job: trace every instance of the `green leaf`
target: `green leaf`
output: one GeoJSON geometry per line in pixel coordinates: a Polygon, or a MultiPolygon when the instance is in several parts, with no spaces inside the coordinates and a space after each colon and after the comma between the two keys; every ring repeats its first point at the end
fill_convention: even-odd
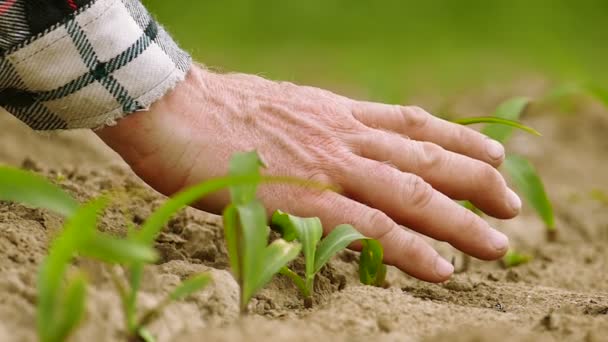
{"type": "Polygon", "coordinates": [[[142,341],[147,342],[156,342],[156,339],[148,330],[144,328],[140,328],[137,332],[138,337],[141,338],[142,341]]]}
{"type": "Polygon", "coordinates": [[[240,263],[241,259],[240,254],[242,250],[240,241],[238,213],[235,206],[231,204],[225,208],[223,214],[224,232],[231,269],[238,282],[241,283],[241,267],[240,263]]]}
{"type": "MultiPolygon", "coordinates": [[[[255,287],[257,283],[256,279],[260,277],[260,273],[263,267],[264,263],[269,262],[264,256],[265,250],[267,245],[269,233],[267,226],[265,209],[259,201],[255,200],[248,203],[242,204],[236,206],[241,230],[239,235],[242,240],[240,247],[242,285],[243,296],[247,301],[256,291],[255,287]]],[[[280,268],[276,270],[278,272],[280,268]]]]}
{"type": "Polygon", "coordinates": [[[48,255],[44,260],[41,266],[37,280],[38,294],[37,324],[39,335],[43,340],[47,341],[50,336],[50,330],[57,316],[58,311],[61,307],[60,303],[62,284],[66,270],[72,258],[79,248],[93,236],[96,230],[98,215],[107,203],[107,199],[101,198],[92,201],[76,211],[72,217],[67,221],[61,233],[52,243],[48,255]]]}
{"type": "MultiPolygon", "coordinates": [[[[255,175],[253,176],[233,176],[217,178],[205,182],[191,187],[178,193],[168,200],[150,215],[139,231],[133,233],[133,238],[142,242],[153,243],[162,229],[175,214],[185,207],[210,194],[231,186],[236,186],[256,184],[262,181],[283,181],[280,179],[271,177],[261,178],[255,175]]],[[[289,182],[289,178],[284,181],[289,182]]]]}
{"type": "Polygon", "coordinates": [[[568,84],[562,85],[552,90],[543,100],[547,102],[550,102],[562,100],[563,98],[579,94],[588,95],[601,102],[604,106],[608,107],[608,89],[594,83],[589,83],[585,84],[568,84]]]}
{"type": "MultiPolygon", "coordinates": [[[[493,115],[493,117],[509,120],[515,122],[519,121],[521,116],[525,111],[531,102],[531,99],[524,97],[516,97],[500,104],[493,115]]],[[[505,143],[512,133],[513,129],[511,126],[492,124],[488,124],[482,131],[482,133],[495,140],[501,143],[505,143]]],[[[539,135],[541,134],[535,131],[531,133],[539,135]]]]}
{"type": "Polygon", "coordinates": [[[306,285],[305,281],[296,273],[292,270],[286,266],[285,266],[281,268],[280,273],[281,274],[289,278],[293,282],[303,295],[305,297],[310,297],[311,295],[310,291],[309,290],[306,285]]]}
{"type": "MultiPolygon", "coordinates": [[[[233,155],[230,161],[229,172],[231,176],[260,176],[260,168],[264,165],[256,152],[247,152],[245,153],[237,153],[233,155]]],[[[247,203],[255,199],[257,188],[257,183],[241,185],[236,186],[236,185],[230,187],[230,191],[232,202],[236,205],[247,203]]]]}
{"type": "Polygon", "coordinates": [[[503,137],[498,134],[490,133],[497,136],[497,141],[503,142],[510,134],[513,128],[518,128],[524,131],[535,135],[542,136],[540,132],[531,127],[529,127],[516,121],[498,118],[490,116],[482,116],[474,118],[469,118],[457,119],[452,122],[462,125],[471,125],[481,123],[485,123],[499,126],[508,129],[509,133],[508,134],[500,133],[507,136],[503,137]]]}
{"type": "Polygon", "coordinates": [[[117,238],[101,233],[97,233],[94,238],[85,243],[80,250],[80,254],[102,261],[110,263],[122,264],[143,263],[153,263],[158,259],[158,255],[154,248],[148,245],[138,241],[117,238]]]}
{"type": "Polygon", "coordinates": [[[533,165],[527,160],[519,156],[513,155],[508,155],[504,163],[504,167],[506,171],[519,191],[523,194],[523,196],[527,201],[535,210],[542,219],[549,230],[555,230],[554,215],[551,203],[546,193],[542,181],[533,165]]]}
{"type": "Polygon", "coordinates": [[[210,274],[202,274],[196,275],[188,279],[183,282],[171,292],[169,296],[171,300],[175,301],[177,300],[181,300],[206,287],[212,280],[210,274]]]}
{"type": "Polygon", "coordinates": [[[301,246],[299,243],[289,242],[282,239],[277,239],[270,244],[264,251],[262,256],[259,260],[260,262],[256,264],[255,277],[249,292],[245,297],[246,303],[250,300],[251,296],[257,292],[262,288],[286,265],[297,257],[301,250],[301,246]]]}
{"type": "Polygon", "coordinates": [[[72,216],[79,209],[79,203],[59,187],[53,184],[46,179],[34,173],[18,169],[6,167],[0,167],[0,200],[16,202],[38,208],[45,208],[66,217],[72,216]]]}
{"type": "Polygon", "coordinates": [[[517,252],[513,250],[509,250],[506,255],[502,258],[502,264],[507,268],[518,266],[522,264],[527,263],[533,259],[532,256],[526,254],[522,254],[517,252]]]}
{"type": "Polygon", "coordinates": [[[483,212],[479,209],[473,204],[469,201],[465,201],[467,200],[463,201],[456,201],[458,204],[474,213],[479,216],[483,216],[483,212]]]}
{"type": "Polygon", "coordinates": [[[315,261],[315,269],[314,273],[317,273],[329,260],[333,256],[338,252],[344,249],[353,242],[359,240],[368,239],[356,230],[353,226],[344,224],[338,226],[333,230],[319,243],[316,254],[315,261]]]}
{"type": "Polygon", "coordinates": [[[130,289],[129,295],[125,303],[123,303],[126,311],[125,314],[129,332],[133,333],[137,332],[136,329],[138,328],[137,321],[137,301],[139,289],[140,289],[144,271],[144,264],[136,263],[129,269],[130,273],[129,277],[130,289]]]}
{"type": "Polygon", "coordinates": [[[387,269],[383,262],[383,248],[379,241],[372,239],[362,240],[363,246],[360,257],[359,268],[360,282],[366,285],[371,285],[379,287],[383,287],[385,283],[387,269]]]}
{"type": "Polygon", "coordinates": [[[53,323],[54,326],[51,341],[65,341],[81,321],[85,310],[85,305],[86,287],[87,283],[84,275],[80,274],[71,280],[67,286],[63,295],[62,304],[59,311],[61,312],[53,323]]]}
{"type": "Polygon", "coordinates": [[[279,230],[286,241],[292,241],[294,237],[301,243],[305,258],[306,272],[306,278],[310,279],[314,278],[315,270],[315,254],[317,246],[323,235],[323,228],[319,218],[301,218],[287,214],[279,210],[272,215],[271,225],[279,230]]]}

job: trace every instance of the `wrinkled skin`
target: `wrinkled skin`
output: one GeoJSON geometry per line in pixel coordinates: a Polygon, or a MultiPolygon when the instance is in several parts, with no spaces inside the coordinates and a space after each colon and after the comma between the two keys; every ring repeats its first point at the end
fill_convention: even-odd
{"type": "MultiPolygon", "coordinates": [[[[168,195],[212,177],[226,175],[230,156],[235,152],[257,150],[267,166],[266,174],[292,176],[336,185],[344,190],[340,193],[319,191],[286,185],[263,185],[258,193],[270,212],[279,209],[300,216],[319,216],[327,230],[341,223],[350,223],[367,236],[379,239],[385,249],[385,261],[420,279],[433,282],[445,281],[453,272],[453,267],[418,235],[404,227],[452,245],[466,253],[484,260],[499,259],[508,250],[508,239],[477,216],[455,203],[452,199],[468,199],[487,214],[503,219],[515,217],[522,204],[495,168],[504,160],[504,149],[500,144],[468,128],[440,120],[417,107],[390,105],[356,101],[316,88],[266,80],[256,76],[240,74],[219,75],[194,66],[186,79],[148,111],[134,114],[96,133],[121,155],[140,177],[158,191],[168,195]]],[[[228,192],[221,192],[200,202],[196,207],[218,214],[229,201],[228,192]]]]}

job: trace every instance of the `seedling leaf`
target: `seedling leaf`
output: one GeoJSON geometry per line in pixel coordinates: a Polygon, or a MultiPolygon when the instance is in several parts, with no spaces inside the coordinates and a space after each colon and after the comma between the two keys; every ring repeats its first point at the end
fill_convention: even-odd
{"type": "Polygon", "coordinates": [[[53,184],[46,179],[34,173],[18,169],[7,167],[0,167],[0,200],[16,202],[38,208],[45,208],[66,217],[72,216],[79,209],[79,203],[59,187],[53,184]]]}
{"type": "Polygon", "coordinates": [[[156,342],[156,338],[146,329],[144,328],[142,328],[138,330],[138,337],[139,337],[145,342],[156,342]]]}
{"type": "Polygon", "coordinates": [[[60,300],[62,291],[62,284],[66,270],[70,261],[80,246],[94,235],[96,227],[98,213],[106,206],[108,200],[101,198],[89,203],[75,212],[73,216],[67,221],[61,234],[52,242],[49,253],[43,262],[37,279],[38,293],[39,297],[37,315],[37,326],[39,335],[43,341],[48,341],[52,340],[52,332],[56,323],[56,319],[60,305],[60,300]]]}
{"type": "MultiPolygon", "coordinates": [[[[268,241],[268,230],[266,220],[266,213],[265,209],[259,201],[255,200],[245,204],[237,205],[236,208],[241,229],[240,234],[236,235],[241,237],[240,254],[242,259],[240,268],[244,282],[242,283],[243,289],[243,297],[247,302],[255,292],[258,281],[256,281],[261,275],[264,262],[270,262],[264,256],[265,249],[268,241]]],[[[280,266],[276,271],[280,271],[280,266]]]]}
{"type": "Polygon", "coordinates": [[[312,295],[311,294],[304,280],[299,275],[289,268],[285,266],[285,267],[281,268],[280,273],[281,274],[291,279],[305,297],[309,297],[312,295]]]}
{"type": "Polygon", "coordinates": [[[379,241],[372,239],[361,240],[363,246],[360,257],[359,269],[359,273],[361,284],[383,287],[385,283],[387,269],[383,262],[383,248],[379,241]]]}
{"type": "Polygon", "coordinates": [[[298,243],[291,243],[282,239],[278,239],[274,241],[264,250],[263,257],[258,260],[262,261],[256,265],[258,272],[250,291],[245,298],[247,303],[251,298],[251,296],[257,292],[269,282],[275,274],[277,274],[286,264],[295,259],[301,250],[301,245],[298,243]]]}
{"type": "Polygon", "coordinates": [[[54,323],[53,336],[49,341],[65,341],[80,322],[83,317],[85,307],[86,285],[86,280],[83,274],[79,274],[69,282],[63,295],[63,302],[59,310],[60,312],[58,320],[54,323]]]}
{"type": "Polygon", "coordinates": [[[483,212],[479,209],[473,204],[469,201],[456,201],[458,204],[474,213],[479,216],[483,216],[483,212]]]}
{"type": "Polygon", "coordinates": [[[232,204],[225,208],[223,215],[224,232],[231,269],[237,279],[241,273],[241,268],[240,262],[241,258],[239,253],[242,251],[241,244],[239,240],[239,232],[238,234],[239,224],[238,213],[235,206],[232,204]]]}
{"type": "Polygon", "coordinates": [[[117,238],[101,233],[96,233],[95,237],[86,242],[82,247],[81,254],[104,262],[120,264],[145,263],[152,263],[156,261],[158,257],[157,253],[151,246],[137,241],[117,238]]]}
{"type": "MultiPolygon", "coordinates": [[[[497,118],[509,120],[513,122],[518,122],[521,116],[524,112],[531,102],[531,99],[524,97],[516,97],[500,104],[497,108],[493,116],[497,118]]],[[[495,140],[501,143],[505,143],[512,133],[513,127],[511,126],[495,124],[488,124],[482,131],[482,133],[495,140]]],[[[540,135],[541,134],[533,130],[532,134],[540,135]]]]}
{"type": "MultiPolygon", "coordinates": [[[[241,176],[245,175],[250,176],[259,176],[260,172],[259,171],[263,164],[256,152],[248,152],[244,153],[236,153],[231,159],[229,169],[230,175],[235,176],[241,176]]],[[[257,183],[252,184],[236,185],[230,187],[230,191],[232,202],[237,205],[248,203],[255,199],[257,188],[257,183]]]]}
{"type": "Polygon", "coordinates": [[[522,264],[527,263],[532,260],[532,256],[526,254],[522,254],[517,252],[513,250],[509,250],[506,255],[502,258],[502,263],[504,267],[508,268],[518,266],[522,264]]]}
{"type": "Polygon", "coordinates": [[[466,118],[456,119],[452,121],[458,124],[465,125],[469,125],[482,123],[503,125],[509,127],[516,128],[527,132],[534,135],[541,136],[541,133],[536,130],[535,129],[515,121],[494,117],[475,117],[471,118],[466,118]]]}
{"type": "Polygon", "coordinates": [[[291,241],[296,239],[301,243],[305,260],[307,280],[314,280],[315,266],[315,257],[317,246],[323,235],[323,228],[319,218],[303,218],[287,214],[279,210],[273,214],[271,225],[281,232],[282,237],[287,241],[291,241]]]}
{"type": "Polygon", "coordinates": [[[366,237],[356,230],[353,226],[344,224],[338,226],[327,235],[318,245],[314,263],[315,267],[314,273],[316,273],[328,262],[330,258],[338,252],[344,249],[353,242],[359,240],[366,239],[366,237]]]}
{"type": "Polygon", "coordinates": [[[554,215],[551,203],[545,191],[543,183],[536,170],[528,160],[516,155],[508,155],[504,163],[505,169],[515,185],[523,195],[527,201],[535,210],[544,222],[548,230],[555,230],[554,215]]]}
{"type": "Polygon", "coordinates": [[[203,274],[196,275],[186,280],[173,290],[170,295],[170,299],[174,301],[181,300],[206,287],[212,280],[210,274],[205,273],[203,274]]]}

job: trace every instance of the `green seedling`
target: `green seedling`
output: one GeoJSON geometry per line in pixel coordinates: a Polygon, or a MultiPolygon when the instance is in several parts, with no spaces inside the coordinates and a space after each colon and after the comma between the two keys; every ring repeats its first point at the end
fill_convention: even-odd
{"type": "MultiPolygon", "coordinates": [[[[553,210],[540,177],[535,169],[530,162],[521,157],[513,155],[507,155],[503,168],[510,177],[517,189],[522,193],[524,200],[532,206],[547,228],[547,236],[550,241],[555,240],[557,231],[555,227],[553,210]]],[[[530,104],[531,100],[525,97],[517,97],[506,101],[498,106],[492,118],[499,119],[498,121],[494,120],[485,120],[488,118],[480,118],[462,119],[456,122],[465,124],[472,123],[486,123],[487,125],[482,129],[482,133],[495,140],[501,143],[505,143],[509,138],[516,127],[533,134],[540,135],[537,131],[529,127],[522,125],[517,122],[530,104]]],[[[471,203],[465,203],[465,206],[475,211],[476,213],[481,214],[471,203]]]]}
{"type": "Polygon", "coordinates": [[[28,171],[7,167],[0,167],[0,200],[15,202],[38,208],[44,208],[66,217],[72,216],[79,209],[79,203],[57,186],[51,183],[45,178],[28,171]]]}
{"type": "Polygon", "coordinates": [[[547,229],[548,238],[550,241],[555,240],[557,232],[555,225],[554,215],[551,203],[546,193],[542,181],[533,165],[529,161],[522,157],[515,155],[508,155],[504,163],[504,167],[516,187],[522,192],[523,196],[534,209],[544,222],[547,229]]]}
{"type": "MultiPolygon", "coordinates": [[[[140,341],[151,342],[156,341],[155,337],[148,331],[146,327],[160,317],[164,309],[173,302],[182,300],[203,289],[212,281],[211,276],[205,273],[194,276],[186,280],[179,285],[154,307],[137,316],[137,304],[131,302],[131,291],[117,275],[113,272],[113,280],[121,298],[126,319],[127,327],[127,337],[129,341],[140,341]],[[130,308],[128,305],[134,305],[130,308]]],[[[141,278],[136,281],[141,285],[141,278]]]]}
{"type": "Polygon", "coordinates": [[[505,268],[509,268],[518,266],[527,263],[533,259],[532,256],[525,254],[520,253],[514,250],[509,250],[505,256],[501,259],[502,264],[505,268]]]}
{"type": "MultiPolygon", "coordinates": [[[[236,237],[235,226],[242,223],[253,230],[260,229],[260,223],[248,218],[240,218],[236,219],[233,215],[238,203],[240,212],[246,213],[249,205],[257,208],[250,210],[253,216],[259,219],[260,205],[257,201],[252,204],[257,184],[264,182],[289,183],[308,186],[322,191],[329,188],[320,184],[306,182],[289,177],[269,177],[261,176],[258,169],[259,165],[250,162],[255,154],[241,154],[234,157],[231,163],[233,171],[230,176],[216,178],[191,187],[180,192],[168,200],[150,215],[138,230],[130,229],[129,238],[147,245],[152,245],[163,228],[176,213],[206,196],[210,194],[229,187],[233,197],[234,206],[228,209],[223,219],[229,223],[226,231],[229,254],[233,271],[237,279],[241,279],[241,307],[244,312],[250,297],[266,282],[253,278],[262,274],[253,269],[248,270],[255,275],[240,274],[238,258],[251,258],[249,254],[258,256],[260,243],[256,240],[253,249],[248,248],[247,256],[241,254],[236,250],[236,238],[228,237],[232,232],[236,237]],[[244,281],[245,276],[250,277],[244,281]],[[247,287],[243,286],[247,282],[247,287]]],[[[137,299],[143,276],[144,263],[133,263],[127,266],[129,276],[128,284],[124,284],[117,276],[115,282],[122,299],[126,322],[127,330],[131,336],[136,336],[148,342],[150,334],[141,326],[142,320],[137,317],[137,299]]],[[[263,260],[273,260],[273,254],[279,254],[284,252],[295,253],[290,250],[298,246],[287,245],[278,241],[268,250],[263,251],[267,254],[263,260]]],[[[254,266],[259,268],[264,263],[258,261],[254,266]]],[[[264,240],[264,232],[257,236],[264,240]]],[[[263,230],[267,231],[265,223],[263,230]]],[[[270,266],[265,272],[271,269],[270,266]]],[[[278,260],[283,256],[278,256],[278,260]]]]}
{"type": "Polygon", "coordinates": [[[323,228],[321,222],[318,218],[301,218],[278,211],[272,216],[271,227],[279,232],[286,241],[298,241],[302,244],[305,261],[305,273],[302,277],[285,265],[280,272],[291,279],[303,295],[305,306],[312,307],[312,301],[315,276],[330,259],[338,252],[344,250],[347,246],[356,241],[361,241],[363,246],[360,261],[360,279],[364,284],[380,286],[384,286],[386,267],[382,262],[383,256],[383,249],[378,241],[365,237],[350,225],[342,225],[338,226],[322,240],[323,228]]]}
{"type": "Polygon", "coordinates": [[[608,89],[605,88],[595,83],[587,83],[583,84],[567,84],[557,87],[548,93],[541,101],[546,102],[552,102],[559,101],[566,98],[576,95],[585,95],[595,99],[600,102],[606,107],[608,108],[608,89]]]}
{"type": "Polygon", "coordinates": [[[482,123],[494,125],[500,125],[495,127],[500,127],[504,126],[512,128],[517,128],[524,131],[534,135],[541,136],[540,132],[528,126],[522,124],[518,122],[506,119],[495,117],[475,117],[471,118],[467,118],[457,119],[452,122],[457,123],[463,125],[469,125],[482,123]]]}
{"type": "Polygon", "coordinates": [[[97,231],[97,217],[109,201],[104,198],[97,199],[81,207],[78,202],[60,188],[41,177],[30,172],[6,167],[1,167],[0,172],[0,200],[17,202],[34,207],[47,209],[68,217],[66,224],[51,245],[48,256],[43,260],[38,277],[38,310],[37,325],[40,341],[62,341],[67,339],[82,319],[84,312],[87,281],[84,275],[78,272],[65,282],[72,259],[76,256],[89,257],[108,262],[118,263],[125,262],[153,262],[156,258],[156,254],[152,248],[133,241],[119,239],[97,231]]]}
{"type": "MultiPolygon", "coordinates": [[[[268,245],[269,231],[266,219],[266,210],[256,198],[257,183],[243,185],[234,185],[230,186],[232,202],[224,211],[223,216],[226,242],[232,271],[240,287],[240,305],[241,313],[246,313],[248,304],[251,298],[277,274],[283,267],[297,256],[301,249],[301,245],[297,243],[291,243],[279,238],[268,245]]],[[[241,176],[246,175],[259,177],[262,164],[256,153],[242,153],[234,156],[230,164],[230,174],[234,176],[241,176]]]]}
{"type": "Polygon", "coordinates": [[[65,225],[62,231],[52,244],[48,255],[43,262],[38,277],[38,331],[41,341],[62,341],[66,339],[82,319],[84,309],[86,282],[84,275],[79,274],[64,284],[64,279],[72,259],[76,256],[90,257],[106,262],[116,263],[137,261],[142,262],[153,262],[158,257],[153,249],[136,242],[119,239],[96,231],[97,223],[97,217],[108,201],[102,198],[93,201],[75,212],[65,225]]]}

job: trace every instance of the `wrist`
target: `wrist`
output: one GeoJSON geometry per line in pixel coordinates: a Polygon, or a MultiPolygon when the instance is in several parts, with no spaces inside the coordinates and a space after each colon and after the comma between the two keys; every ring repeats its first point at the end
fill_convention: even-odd
{"type": "MultiPolygon", "coordinates": [[[[204,92],[205,78],[209,72],[193,64],[185,79],[168,92],[147,110],[135,112],[117,121],[115,125],[107,126],[94,131],[105,143],[122,157],[140,177],[145,180],[153,176],[149,173],[165,173],[162,167],[157,167],[159,157],[164,159],[161,164],[169,166],[184,162],[171,150],[178,144],[180,139],[187,137],[188,121],[198,118],[190,118],[192,111],[187,109],[193,106],[201,106],[201,96],[204,92]],[[174,160],[167,160],[167,158],[174,158],[174,160]]],[[[177,191],[177,185],[167,183],[163,185],[152,185],[161,192],[167,194],[177,191]]],[[[152,178],[158,178],[157,174],[152,178]]]]}

